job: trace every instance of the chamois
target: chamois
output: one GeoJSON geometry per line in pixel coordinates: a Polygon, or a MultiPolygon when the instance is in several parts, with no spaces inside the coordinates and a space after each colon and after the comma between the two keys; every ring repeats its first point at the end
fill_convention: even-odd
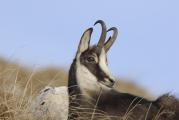
{"type": "Polygon", "coordinates": [[[38,119],[48,118],[49,117],[55,120],[119,120],[179,120],[179,101],[172,96],[166,94],[160,97],[154,101],[150,101],[146,99],[140,97],[125,93],[121,93],[112,88],[116,84],[114,78],[110,72],[108,68],[107,53],[117,38],[118,32],[117,28],[113,27],[107,30],[107,28],[103,20],[98,20],[95,24],[100,24],[102,27],[102,32],[99,41],[97,45],[90,46],[90,41],[93,28],[87,29],[83,34],[80,41],[76,55],[72,63],[69,71],[68,86],[58,87],[55,88],[51,87],[47,87],[41,91],[40,95],[36,97],[36,99],[32,105],[34,115],[38,119]],[[109,37],[105,43],[106,35],[108,31],[113,31],[113,35],[109,37]]]}
{"type": "Polygon", "coordinates": [[[101,25],[102,29],[101,35],[99,41],[97,45],[90,46],[90,41],[93,30],[93,28],[87,29],[83,34],[80,41],[76,55],[71,65],[69,72],[68,90],[69,94],[69,111],[68,120],[105,120],[103,119],[112,120],[179,120],[179,102],[174,97],[165,95],[161,97],[154,101],[150,101],[146,99],[140,97],[125,93],[121,93],[114,90],[113,86],[115,83],[114,77],[113,77],[108,68],[107,57],[107,53],[113,44],[117,37],[118,33],[117,28],[113,27],[107,30],[107,28],[103,20],[97,20],[94,25],[99,24],[101,25]],[[108,38],[107,42],[105,42],[107,32],[113,31],[113,35],[108,38]]]}

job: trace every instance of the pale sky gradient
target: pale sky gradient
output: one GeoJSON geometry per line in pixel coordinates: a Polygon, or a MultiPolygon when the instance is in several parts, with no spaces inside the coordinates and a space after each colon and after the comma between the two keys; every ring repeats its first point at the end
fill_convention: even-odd
{"type": "MultiPolygon", "coordinates": [[[[85,29],[92,26],[96,20],[101,19],[105,21],[108,27],[116,26],[120,32],[115,44],[109,53],[109,62],[112,73],[119,78],[123,77],[132,79],[136,83],[148,89],[157,95],[166,92],[179,93],[179,26],[179,0],[98,0],[31,0],[0,0],[0,56],[4,57],[10,60],[17,61],[27,65],[37,65],[41,67],[49,65],[56,65],[65,67],[68,69],[71,62],[74,56],[81,36],[85,29]]],[[[97,42],[100,32],[100,27],[96,25],[92,39],[92,43],[97,42]]]]}

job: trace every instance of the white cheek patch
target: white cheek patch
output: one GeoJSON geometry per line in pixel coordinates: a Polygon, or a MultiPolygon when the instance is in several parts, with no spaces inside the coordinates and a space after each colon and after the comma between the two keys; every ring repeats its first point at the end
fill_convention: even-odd
{"type": "Polygon", "coordinates": [[[86,39],[81,41],[80,40],[80,44],[78,53],[81,53],[88,49],[89,44],[88,46],[88,44],[89,40],[85,40],[90,38],[86,37],[85,35],[83,39],[86,39]]]}
{"type": "Polygon", "coordinates": [[[111,74],[108,68],[106,60],[106,54],[104,48],[103,48],[99,57],[99,65],[102,71],[107,75],[109,75],[107,76],[114,80],[114,78],[111,74]]]}
{"type": "Polygon", "coordinates": [[[78,62],[77,63],[77,68],[76,73],[77,81],[81,91],[83,92],[81,93],[87,95],[89,91],[92,92],[99,91],[100,87],[98,82],[96,76],[95,76],[83,65],[78,62]]]}

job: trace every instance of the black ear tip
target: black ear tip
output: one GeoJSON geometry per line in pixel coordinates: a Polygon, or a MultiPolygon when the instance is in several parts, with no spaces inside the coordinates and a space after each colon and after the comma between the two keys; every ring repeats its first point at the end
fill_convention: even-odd
{"type": "Polygon", "coordinates": [[[93,32],[93,28],[92,27],[88,29],[89,31],[93,32]]]}
{"type": "Polygon", "coordinates": [[[87,29],[86,32],[90,31],[88,32],[92,33],[93,32],[93,28],[91,27],[87,29]]]}

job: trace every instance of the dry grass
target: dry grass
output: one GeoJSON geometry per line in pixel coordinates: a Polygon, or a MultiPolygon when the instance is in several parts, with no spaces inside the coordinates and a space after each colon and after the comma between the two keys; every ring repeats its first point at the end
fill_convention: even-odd
{"type": "MultiPolygon", "coordinates": [[[[17,64],[7,62],[6,60],[0,59],[0,111],[0,120],[33,120],[33,117],[28,113],[29,105],[31,102],[33,97],[37,95],[37,93],[47,85],[52,86],[62,86],[67,85],[67,73],[68,72],[63,69],[59,68],[47,68],[42,70],[38,70],[38,71],[25,68],[17,64]]],[[[143,96],[147,98],[151,98],[149,94],[145,91],[143,89],[139,89],[134,85],[130,83],[126,83],[122,81],[118,81],[120,82],[120,89],[117,85],[115,89],[116,89],[120,91],[125,91],[130,93],[134,93],[136,95],[143,96]]],[[[93,111],[91,114],[95,113],[93,109],[93,111]]],[[[103,114],[102,114],[98,116],[103,116],[103,114]]]]}
{"type": "Polygon", "coordinates": [[[62,86],[67,84],[67,72],[61,69],[52,68],[48,68],[44,70],[35,71],[30,69],[24,68],[17,64],[10,63],[2,59],[0,61],[0,83],[1,81],[0,88],[0,120],[9,120],[30,119],[30,118],[27,113],[28,111],[28,107],[31,102],[32,98],[42,89],[47,85],[52,86],[62,86]]]}

